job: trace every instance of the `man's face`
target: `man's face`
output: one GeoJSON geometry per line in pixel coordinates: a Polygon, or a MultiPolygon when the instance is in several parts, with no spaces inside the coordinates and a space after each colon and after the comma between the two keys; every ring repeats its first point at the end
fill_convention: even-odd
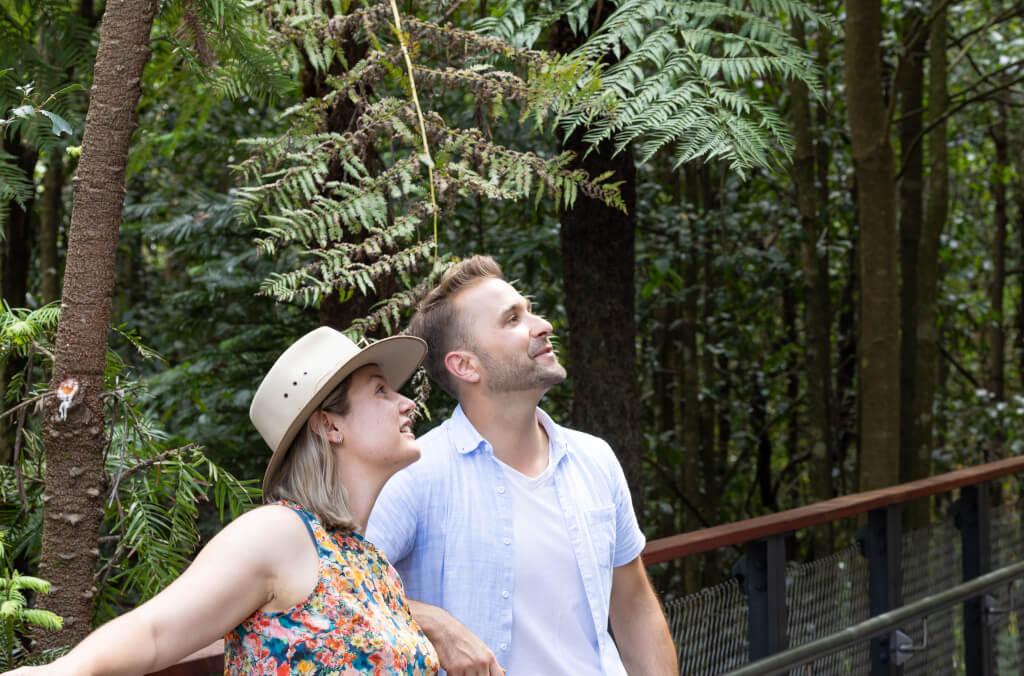
{"type": "Polygon", "coordinates": [[[531,303],[505,281],[493,278],[487,278],[462,291],[453,299],[458,317],[469,343],[467,349],[478,357],[482,373],[482,382],[490,393],[538,390],[543,391],[565,380],[566,374],[550,342],[552,327],[547,321],[531,312],[531,303]]]}

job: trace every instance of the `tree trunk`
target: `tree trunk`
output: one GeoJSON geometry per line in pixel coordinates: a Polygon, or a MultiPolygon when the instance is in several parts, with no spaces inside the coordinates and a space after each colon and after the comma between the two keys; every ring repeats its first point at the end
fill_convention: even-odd
{"type": "MultiPolygon", "coordinates": [[[[3,244],[4,250],[2,289],[3,299],[12,307],[18,308],[27,306],[28,276],[31,252],[32,222],[34,198],[29,198],[23,207],[12,201],[9,206],[9,213],[6,226],[6,232],[3,244]]],[[[35,150],[25,145],[19,135],[11,139],[4,138],[4,150],[16,158],[19,169],[31,180],[33,175],[38,156],[35,150]]]]}
{"type": "MultiPolygon", "coordinates": [[[[699,282],[700,261],[701,257],[698,244],[700,239],[694,220],[689,221],[689,246],[683,267],[683,289],[680,364],[683,384],[681,434],[684,457],[684,493],[692,505],[699,507],[703,502],[701,488],[701,426],[700,393],[702,386],[700,375],[700,358],[698,344],[700,287],[699,282]]],[[[687,557],[683,560],[684,572],[684,588],[687,594],[699,590],[698,557],[687,557]]],[[[688,166],[686,170],[686,184],[687,198],[693,209],[697,208],[699,197],[695,170],[688,166]]]]}
{"type": "MultiPolygon", "coordinates": [[[[899,128],[902,176],[900,182],[900,258],[901,266],[900,399],[901,440],[900,481],[907,482],[927,476],[930,468],[929,457],[914,437],[914,415],[916,408],[916,389],[920,271],[919,266],[921,239],[923,224],[923,155],[920,137],[923,128],[924,82],[924,64],[927,32],[923,28],[924,15],[918,8],[911,8],[905,12],[902,26],[904,50],[897,83],[901,117],[899,128]]],[[[927,524],[930,504],[926,499],[913,502],[906,515],[908,528],[920,528],[927,524]]]]}
{"type": "MultiPolygon", "coordinates": [[[[1008,216],[1006,175],[1009,162],[1007,126],[1008,110],[1004,99],[996,104],[997,116],[991,133],[996,151],[995,163],[991,175],[991,190],[994,204],[991,258],[993,267],[989,288],[990,320],[989,331],[987,387],[993,404],[1005,401],[1005,355],[1004,296],[1006,273],[1006,245],[1008,216]]],[[[986,446],[986,460],[993,460],[1002,456],[1005,434],[1001,427],[1001,422],[997,421],[999,427],[986,446]]]]}
{"type": "MultiPolygon", "coordinates": [[[[1018,282],[1017,329],[1015,338],[1016,360],[1019,381],[1024,387],[1024,272],[1017,276],[1018,282]]],[[[1024,270],[1024,179],[1019,177],[1015,185],[1017,212],[1018,258],[1018,267],[1024,270]]]]}
{"type": "Polygon", "coordinates": [[[916,457],[924,464],[922,468],[926,474],[931,474],[931,460],[935,437],[934,405],[938,383],[939,356],[939,341],[937,318],[937,304],[939,288],[939,251],[941,235],[947,218],[949,190],[946,122],[942,121],[946,112],[946,32],[945,9],[933,19],[930,29],[928,48],[929,54],[929,88],[928,119],[936,124],[928,134],[928,192],[918,257],[918,289],[916,336],[917,344],[914,407],[912,421],[916,457]]]}
{"type": "MultiPolygon", "coordinates": [[[[834,497],[832,431],[830,406],[831,394],[830,296],[828,266],[828,248],[822,240],[827,233],[827,223],[824,219],[821,187],[816,185],[816,158],[810,101],[807,86],[794,80],[790,86],[792,123],[794,131],[795,151],[792,179],[795,185],[802,232],[801,253],[805,334],[805,357],[807,416],[805,438],[810,451],[809,474],[812,501],[822,501],[834,497]]],[[[793,20],[793,33],[798,45],[806,46],[805,30],[802,20],[793,20]]],[[[830,538],[824,529],[818,529],[825,535],[816,544],[823,549],[828,547],[830,538]]]]}
{"type": "MultiPolygon", "coordinates": [[[[855,219],[850,234],[850,244],[846,258],[847,277],[842,290],[837,323],[837,364],[834,403],[835,419],[834,426],[837,431],[835,465],[839,470],[840,494],[856,490],[856,471],[852,480],[847,474],[846,470],[849,453],[852,448],[856,457],[859,446],[858,436],[859,424],[859,402],[857,376],[859,293],[858,261],[860,248],[855,219]]],[[[856,205],[856,190],[853,189],[853,201],[856,205]]]]}
{"type": "Polygon", "coordinates": [[[73,380],[78,384],[65,418],[60,417],[56,397],[48,402],[44,427],[46,457],[44,527],[40,575],[54,583],[53,593],[40,599],[43,605],[64,617],[64,632],[44,635],[39,641],[46,647],[76,643],[89,632],[95,600],[94,574],[97,555],[97,539],[107,488],[103,465],[105,438],[103,406],[100,399],[113,294],[116,250],[125,189],[125,172],[130,140],[136,125],[136,109],[141,92],[141,76],[150,55],[149,36],[159,3],[155,0],[128,0],[108,4],[102,22],[72,210],[61,318],[57,332],[52,391],[73,380]]]}
{"type": "Polygon", "coordinates": [[[62,192],[64,183],[63,153],[58,148],[50,152],[44,184],[38,242],[38,260],[40,275],[39,295],[42,305],[57,300],[60,296],[60,279],[58,245],[60,227],[63,216],[62,192]]]}
{"type": "MultiPolygon", "coordinates": [[[[8,206],[8,215],[3,240],[0,244],[0,273],[2,277],[2,298],[11,308],[24,308],[27,304],[28,276],[31,252],[32,220],[34,205],[34,197],[27,200],[23,207],[12,200],[8,206]]],[[[19,136],[9,139],[3,138],[4,149],[15,158],[18,167],[31,181],[38,157],[36,151],[23,144],[19,136]]],[[[9,464],[13,461],[14,445],[14,427],[11,415],[0,419],[0,463],[9,464]]],[[[12,356],[0,363],[0,396],[4,395],[12,378],[23,369],[24,361],[12,356]]],[[[8,407],[0,404],[0,411],[8,407]]]]}
{"type": "Polygon", "coordinates": [[[635,346],[634,258],[635,238],[634,221],[636,172],[631,148],[613,157],[611,144],[606,144],[584,156],[588,148],[576,136],[563,142],[563,147],[576,153],[575,165],[593,176],[612,170],[615,181],[623,181],[621,188],[628,214],[580,194],[574,206],[563,214],[561,220],[561,247],[566,315],[568,320],[569,373],[573,386],[572,425],[607,440],[622,463],[639,516],[643,503],[640,481],[641,446],[639,392],[635,366],[636,355],[635,346]]]}
{"type": "Polygon", "coordinates": [[[898,247],[893,159],[888,130],[886,102],[882,95],[881,48],[882,28],[880,0],[853,0],[847,4],[846,40],[845,45],[848,111],[857,182],[860,230],[860,260],[861,307],[858,370],[861,394],[861,431],[859,490],[865,491],[895,484],[900,478],[900,373],[898,247]]]}

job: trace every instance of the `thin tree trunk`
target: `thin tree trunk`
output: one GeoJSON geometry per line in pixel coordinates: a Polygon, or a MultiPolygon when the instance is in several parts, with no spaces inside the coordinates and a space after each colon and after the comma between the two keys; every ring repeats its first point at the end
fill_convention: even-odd
{"type": "Polygon", "coordinates": [[[63,208],[62,193],[65,177],[61,150],[56,149],[51,152],[48,161],[44,184],[38,242],[38,262],[40,274],[39,293],[41,302],[45,304],[57,300],[60,295],[60,281],[58,245],[60,227],[63,216],[63,208]]]}
{"type": "MultiPolygon", "coordinates": [[[[1005,347],[1004,302],[1006,274],[1006,247],[1008,215],[1006,172],[1009,162],[1007,125],[1008,112],[1005,100],[999,100],[996,105],[996,120],[991,132],[995,147],[995,164],[992,170],[990,188],[994,202],[991,258],[993,267],[989,287],[990,321],[988,335],[988,349],[987,388],[994,403],[1005,401],[1005,347]]],[[[986,446],[986,460],[1001,458],[1004,438],[1004,431],[999,428],[986,446]]]]}
{"type": "MultiPolygon", "coordinates": [[[[916,408],[916,389],[920,274],[919,262],[924,213],[923,192],[924,187],[922,146],[918,141],[923,128],[924,82],[924,64],[927,34],[922,28],[923,14],[917,7],[905,11],[902,26],[904,53],[899,72],[898,92],[901,115],[899,133],[902,162],[902,175],[899,188],[900,198],[900,258],[901,266],[900,399],[901,438],[900,481],[907,482],[927,476],[930,465],[927,454],[914,439],[914,415],[916,408]]],[[[921,499],[909,507],[906,517],[908,528],[921,528],[928,522],[929,502],[921,499]]]]}
{"type": "MultiPolygon", "coordinates": [[[[859,293],[858,261],[860,247],[855,220],[850,233],[850,243],[846,258],[847,277],[842,290],[837,323],[837,363],[834,401],[835,421],[834,426],[837,431],[835,466],[839,469],[840,493],[844,494],[856,489],[856,471],[852,480],[846,473],[850,449],[857,455],[859,422],[859,402],[857,376],[859,293]]],[[[856,190],[852,200],[856,204],[856,190]]]]}
{"type": "Polygon", "coordinates": [[[880,0],[855,0],[847,4],[846,40],[845,44],[848,111],[858,190],[860,233],[860,259],[861,307],[858,367],[862,406],[859,490],[869,490],[895,484],[900,478],[900,374],[898,246],[893,157],[888,133],[886,103],[882,95],[881,49],[882,21],[880,0]]]}
{"type": "MultiPolygon", "coordinates": [[[[28,274],[31,254],[32,220],[34,205],[34,198],[29,198],[22,207],[13,201],[10,203],[3,246],[4,250],[2,289],[3,298],[9,306],[18,308],[27,306],[28,274]]],[[[36,151],[22,143],[20,135],[12,139],[4,138],[4,149],[16,159],[18,166],[31,181],[38,157],[36,151]]]]}
{"type": "MultiPolygon", "coordinates": [[[[799,453],[802,432],[799,400],[800,396],[800,373],[799,356],[795,350],[788,350],[786,358],[786,398],[789,411],[786,429],[785,449],[787,462],[795,463],[799,453]]],[[[792,283],[789,279],[782,281],[782,314],[783,334],[786,345],[797,345],[799,341],[797,321],[798,300],[792,283]]]]}
{"type": "Polygon", "coordinates": [[[921,237],[918,261],[918,309],[916,331],[917,373],[915,377],[916,388],[912,421],[916,455],[923,464],[922,471],[930,475],[935,435],[934,405],[939,375],[939,350],[937,316],[937,303],[940,279],[938,259],[941,235],[947,218],[949,193],[947,139],[945,118],[947,94],[946,31],[945,9],[934,18],[930,27],[929,42],[928,119],[935,125],[929,133],[927,141],[929,171],[926,208],[921,237]]]}
{"type": "MultiPolygon", "coordinates": [[[[690,246],[683,267],[683,291],[681,332],[681,368],[683,385],[681,435],[685,457],[684,491],[687,498],[694,505],[702,505],[701,480],[701,426],[700,393],[701,388],[700,355],[698,350],[699,310],[700,289],[699,284],[700,261],[701,257],[698,244],[700,240],[695,223],[690,220],[690,246]]],[[[684,562],[684,587],[687,593],[695,592],[699,587],[698,557],[685,557],[684,562]]],[[[697,171],[688,165],[686,171],[686,184],[687,199],[695,210],[700,200],[697,182],[697,171]]]]}
{"type": "MultiPolygon", "coordinates": [[[[832,415],[830,410],[831,390],[830,301],[829,295],[828,248],[823,241],[827,228],[823,215],[822,189],[815,184],[816,150],[814,142],[811,108],[807,86],[795,80],[790,86],[792,123],[794,131],[795,153],[792,175],[795,186],[802,230],[801,259],[806,338],[805,357],[807,416],[805,438],[810,451],[809,473],[812,501],[830,500],[835,494],[833,480],[832,415]]],[[[820,553],[830,548],[830,532],[825,529],[815,529],[821,532],[821,537],[816,538],[816,551],[820,553]]],[[[799,45],[806,46],[805,30],[802,20],[793,20],[793,35],[799,45]]]]}
{"type": "MultiPolygon", "coordinates": [[[[8,206],[8,216],[3,240],[0,244],[0,273],[2,277],[2,298],[11,308],[21,308],[27,306],[28,276],[31,252],[32,220],[35,200],[32,196],[23,206],[12,200],[8,206]]],[[[36,151],[22,143],[20,135],[9,139],[3,138],[4,149],[16,159],[16,165],[31,180],[38,157],[36,151]]],[[[10,416],[0,419],[0,462],[7,465],[13,461],[14,447],[14,426],[10,416]]],[[[23,368],[23,361],[11,355],[0,364],[0,396],[4,395],[12,378],[23,368]]],[[[7,409],[5,405],[0,405],[0,410],[7,409]]]]}
{"type": "MultiPolygon", "coordinates": [[[[1017,275],[1018,283],[1017,330],[1015,338],[1016,361],[1019,382],[1024,388],[1024,273],[1017,275]]],[[[1024,271],[1024,179],[1019,178],[1015,185],[1017,213],[1018,257],[1018,266],[1024,271]]]]}
{"type": "Polygon", "coordinates": [[[773,451],[771,434],[768,428],[767,411],[767,398],[765,392],[764,373],[757,373],[755,390],[753,394],[751,405],[751,424],[753,428],[753,438],[756,445],[756,478],[760,499],[764,508],[772,512],[779,511],[776,492],[773,486],[771,463],[773,451]]]}
{"type": "Polygon", "coordinates": [[[94,573],[97,556],[97,539],[107,487],[103,464],[105,440],[103,405],[101,401],[108,327],[110,322],[118,235],[125,188],[125,172],[131,136],[136,126],[136,109],[141,92],[141,76],[150,56],[149,35],[159,3],[155,0],[128,0],[108,4],[103,18],[72,209],[61,319],[58,328],[51,392],[75,381],[76,389],[65,417],[59,415],[56,397],[47,405],[44,433],[46,456],[44,526],[40,575],[54,583],[53,593],[41,599],[41,604],[64,617],[64,632],[43,635],[40,641],[44,648],[75,643],[89,632],[95,601],[94,573]]]}

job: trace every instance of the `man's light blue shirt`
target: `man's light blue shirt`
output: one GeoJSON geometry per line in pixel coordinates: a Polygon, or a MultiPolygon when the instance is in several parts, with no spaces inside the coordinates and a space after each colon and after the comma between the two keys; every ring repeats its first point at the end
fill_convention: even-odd
{"type": "MultiPolygon", "coordinates": [[[[383,551],[402,576],[408,598],[442,607],[482,639],[505,667],[512,649],[514,574],[513,509],[503,470],[492,449],[458,406],[450,419],[420,438],[422,459],[395,475],[383,488],[369,519],[366,537],[383,551]]],[[[536,415],[549,436],[555,487],[586,595],[598,642],[594,648],[599,654],[605,674],[626,674],[608,630],[609,609],[613,568],[633,561],[645,546],[645,538],[638,525],[622,468],[608,444],[596,437],[556,425],[540,408],[536,415]]]]}

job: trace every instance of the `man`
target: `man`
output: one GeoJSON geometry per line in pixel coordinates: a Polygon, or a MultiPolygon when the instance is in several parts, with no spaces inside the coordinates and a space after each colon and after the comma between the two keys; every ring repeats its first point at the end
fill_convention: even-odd
{"type": "Polygon", "coordinates": [[[384,551],[403,577],[415,618],[436,647],[442,665],[451,676],[480,675],[545,676],[603,674],[678,674],[675,651],[663,614],[638,557],[646,541],[637,524],[623,472],[610,447],[600,439],[556,425],[537,405],[547,390],[567,377],[551,344],[552,325],[532,312],[530,303],[503,279],[499,265],[489,257],[477,256],[458,263],[421,302],[409,330],[428,342],[427,373],[460,403],[450,419],[421,438],[422,459],[391,479],[376,502],[368,527],[368,538],[384,551]],[[608,634],[609,619],[616,642],[608,634]]]}

